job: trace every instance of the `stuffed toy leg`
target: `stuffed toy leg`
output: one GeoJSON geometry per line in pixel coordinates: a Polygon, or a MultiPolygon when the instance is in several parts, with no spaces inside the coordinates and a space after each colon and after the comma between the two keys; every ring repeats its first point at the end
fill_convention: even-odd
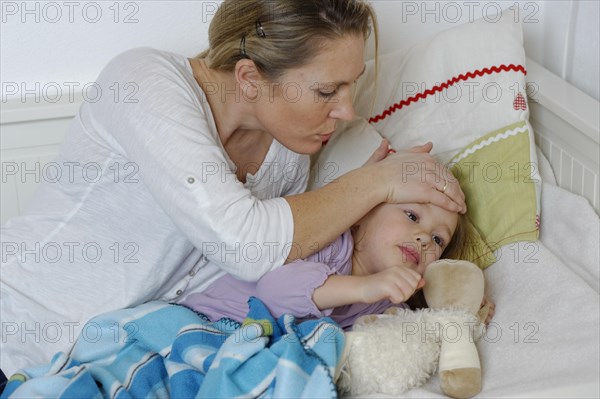
{"type": "MultiPolygon", "coordinates": [[[[444,329],[445,333],[441,340],[441,351],[438,366],[441,388],[445,394],[454,398],[469,398],[480,392],[482,387],[480,362],[475,342],[475,329],[479,327],[477,322],[473,323],[458,319],[451,324],[454,330],[451,337],[449,325],[444,329]]],[[[475,264],[465,261],[458,261],[445,260],[432,263],[427,268],[424,275],[425,280],[424,295],[428,306],[432,309],[439,309],[446,308],[467,310],[471,315],[478,315],[484,293],[484,279],[482,271],[475,264]]]]}
{"type": "Polygon", "coordinates": [[[478,331],[479,319],[476,315],[482,301],[484,286],[483,274],[477,266],[469,262],[449,260],[440,260],[429,265],[425,274],[424,294],[430,308],[414,311],[398,308],[390,308],[384,315],[367,315],[358,319],[351,332],[346,333],[346,345],[335,375],[339,391],[353,395],[363,395],[373,393],[399,395],[409,389],[423,385],[438,367],[442,390],[446,395],[457,398],[468,398],[481,391],[481,370],[473,335],[478,331]]]}

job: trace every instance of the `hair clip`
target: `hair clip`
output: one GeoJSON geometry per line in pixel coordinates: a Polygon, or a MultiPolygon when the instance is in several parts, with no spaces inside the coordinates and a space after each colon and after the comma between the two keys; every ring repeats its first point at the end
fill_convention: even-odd
{"type": "Polygon", "coordinates": [[[260,21],[261,20],[257,20],[256,23],[256,33],[258,37],[264,38],[266,37],[266,33],[265,33],[260,21]]]}
{"type": "Polygon", "coordinates": [[[246,52],[246,48],[245,44],[246,40],[245,35],[243,35],[240,41],[240,56],[243,58],[249,58],[246,52]]]}

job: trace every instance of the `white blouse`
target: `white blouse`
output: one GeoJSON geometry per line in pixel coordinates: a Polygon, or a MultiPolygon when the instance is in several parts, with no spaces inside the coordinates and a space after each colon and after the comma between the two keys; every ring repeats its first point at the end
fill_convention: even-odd
{"type": "Polygon", "coordinates": [[[48,361],[55,352],[68,350],[78,333],[94,335],[93,326],[84,328],[84,323],[94,315],[156,299],[178,302],[192,292],[200,292],[226,272],[244,280],[255,281],[268,271],[281,266],[289,254],[293,237],[293,218],[288,203],[281,196],[304,192],[308,179],[309,157],[293,153],[274,140],[260,169],[243,184],[235,177],[235,167],[220,141],[210,108],[186,57],[148,48],[141,48],[128,51],[114,58],[102,71],[94,87],[97,91],[81,107],[71,126],[55,165],[60,176],[42,184],[27,212],[2,226],[2,265],[0,279],[2,338],[0,342],[0,367],[8,376],[19,368],[48,361]]]}

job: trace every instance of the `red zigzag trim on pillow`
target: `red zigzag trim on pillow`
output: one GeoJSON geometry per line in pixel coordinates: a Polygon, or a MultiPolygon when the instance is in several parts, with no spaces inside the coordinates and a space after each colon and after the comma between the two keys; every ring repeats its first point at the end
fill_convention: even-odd
{"type": "Polygon", "coordinates": [[[425,91],[400,102],[396,103],[391,106],[381,114],[370,118],[368,123],[376,123],[384,119],[389,116],[394,112],[419,100],[425,98],[443,90],[452,85],[460,81],[464,81],[485,75],[490,75],[493,73],[499,73],[503,71],[507,72],[511,71],[520,72],[527,76],[527,72],[524,66],[511,64],[507,65],[501,64],[501,65],[474,71],[454,77],[443,83],[425,91]]]}

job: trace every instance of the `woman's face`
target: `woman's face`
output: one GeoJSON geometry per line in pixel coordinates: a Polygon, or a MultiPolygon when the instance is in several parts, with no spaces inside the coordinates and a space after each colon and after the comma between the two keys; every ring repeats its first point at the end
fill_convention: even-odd
{"type": "Polygon", "coordinates": [[[329,138],[334,131],[339,120],[351,120],[354,116],[352,101],[353,85],[365,69],[364,60],[365,45],[363,36],[350,35],[339,39],[326,41],[317,56],[308,64],[302,67],[289,70],[276,82],[262,84],[260,97],[256,104],[256,116],[265,131],[269,132],[276,140],[289,149],[297,153],[310,154],[316,153],[329,138]]]}
{"type": "Polygon", "coordinates": [[[355,251],[359,251],[361,263],[365,270],[357,270],[358,274],[373,274],[391,267],[403,266],[413,269],[422,275],[428,264],[439,259],[452,237],[456,229],[458,221],[458,214],[430,204],[383,204],[370,211],[358,224],[358,228],[354,234],[355,241],[355,251]]]}

